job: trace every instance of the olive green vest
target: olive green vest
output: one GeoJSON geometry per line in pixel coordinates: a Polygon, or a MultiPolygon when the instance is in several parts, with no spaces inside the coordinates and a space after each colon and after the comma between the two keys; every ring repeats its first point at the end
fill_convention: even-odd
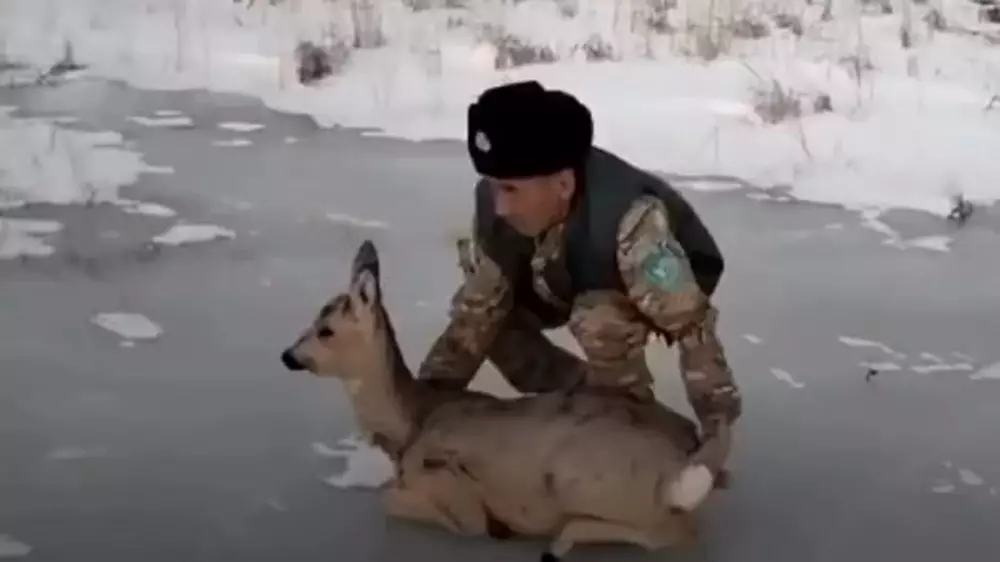
{"type": "MultiPolygon", "coordinates": [[[[644,171],[601,149],[593,147],[586,163],[577,174],[577,197],[566,223],[565,247],[559,263],[550,264],[542,274],[554,295],[564,302],[572,303],[576,295],[590,290],[613,289],[624,290],[617,264],[617,235],[620,221],[637,198],[649,194],[658,196],[666,204],[671,229],[688,256],[697,282],[705,294],[712,296],[718,284],[724,267],[724,260],[713,238],[688,202],[664,180],[644,171]]],[[[485,253],[498,264],[507,277],[512,280],[518,304],[532,311],[549,327],[562,326],[568,319],[569,310],[560,310],[539,298],[533,287],[530,261],[534,251],[534,240],[518,233],[495,212],[493,196],[487,181],[481,180],[476,187],[476,211],[477,235],[482,242],[485,253]]]]}

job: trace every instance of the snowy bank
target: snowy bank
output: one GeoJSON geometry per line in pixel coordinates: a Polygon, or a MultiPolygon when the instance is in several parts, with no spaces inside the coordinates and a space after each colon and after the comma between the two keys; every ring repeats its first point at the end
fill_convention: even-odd
{"type": "Polygon", "coordinates": [[[992,72],[1000,55],[982,36],[998,26],[977,21],[975,3],[963,0],[911,5],[908,0],[894,0],[895,13],[858,9],[858,2],[834,0],[831,20],[824,20],[821,3],[770,1],[718,2],[732,28],[750,31],[711,35],[717,56],[705,62],[704,2],[680,0],[654,30],[648,6],[641,1],[619,2],[525,0],[507,8],[496,0],[469,0],[462,9],[423,9],[429,2],[389,0],[352,15],[350,6],[374,6],[363,0],[288,0],[276,3],[223,0],[10,0],[1,7],[6,58],[46,67],[63,56],[69,43],[75,58],[99,75],[122,79],[144,88],[203,88],[256,95],[274,109],[309,114],[321,125],[378,127],[382,134],[413,139],[462,138],[466,106],[484,87],[529,77],[575,93],[592,108],[596,119],[596,142],[645,167],[680,174],[724,174],[759,185],[788,185],[797,198],[863,209],[901,207],[946,214],[952,195],[960,192],[973,201],[990,202],[1000,197],[1000,163],[986,152],[1000,143],[1000,114],[983,109],[998,88],[992,72]],[[377,23],[377,33],[366,27],[373,48],[354,50],[335,74],[306,87],[296,80],[294,51],[301,41],[338,45],[361,38],[359,14],[377,23]],[[502,48],[512,37],[525,44],[544,47],[547,62],[496,69],[502,48]],[[614,53],[611,61],[581,61],[602,48],[614,53]],[[931,10],[944,15],[947,26],[932,25],[931,10]],[[900,29],[907,29],[911,48],[900,47],[900,29]]]}

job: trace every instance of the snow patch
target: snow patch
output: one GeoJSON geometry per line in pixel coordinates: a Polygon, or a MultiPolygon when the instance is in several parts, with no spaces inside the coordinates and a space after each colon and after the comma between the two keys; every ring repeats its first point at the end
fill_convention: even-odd
{"type": "Polygon", "coordinates": [[[968,486],[982,486],[985,482],[983,478],[973,471],[969,469],[962,468],[958,470],[959,477],[962,483],[968,486]]]}
{"type": "Polygon", "coordinates": [[[235,139],[219,140],[215,140],[211,142],[212,146],[219,147],[227,148],[232,147],[244,147],[253,145],[253,142],[248,139],[236,138],[235,139]]]}
{"type": "Polygon", "coordinates": [[[116,203],[125,213],[168,218],[176,216],[176,211],[168,207],[156,203],[148,202],[144,202],[126,199],[119,199],[116,203]]]}
{"type": "Polygon", "coordinates": [[[952,237],[943,235],[927,236],[910,239],[905,239],[895,230],[878,218],[884,213],[883,209],[866,209],[861,212],[862,226],[885,236],[882,242],[883,246],[888,246],[903,250],[914,249],[920,249],[941,252],[951,252],[950,244],[954,241],[952,237]]]}
{"type": "Polygon", "coordinates": [[[0,218],[0,259],[12,259],[20,257],[50,257],[56,249],[45,242],[45,237],[60,232],[63,225],[57,221],[28,219],[8,219],[0,218]]]}
{"type": "Polygon", "coordinates": [[[903,240],[893,243],[893,245],[902,249],[909,249],[913,248],[929,250],[939,252],[951,252],[950,246],[954,239],[949,236],[938,235],[936,236],[926,236],[907,240],[903,240]]]}
{"type": "Polygon", "coordinates": [[[184,116],[150,117],[135,116],[131,116],[126,119],[144,127],[157,128],[184,128],[193,127],[194,124],[191,118],[184,116]]]}
{"type": "Polygon", "coordinates": [[[338,441],[336,448],[331,448],[322,443],[314,443],[312,447],[316,454],[324,457],[344,459],[346,463],[345,469],[341,474],[328,477],[325,482],[335,487],[344,489],[351,488],[379,488],[391,479],[394,473],[394,468],[391,461],[382,450],[362,441],[358,436],[351,436],[338,441]]]}
{"type": "Polygon", "coordinates": [[[385,229],[389,228],[388,223],[378,220],[361,218],[346,214],[333,212],[326,212],[325,217],[331,222],[351,225],[364,228],[385,229]]]}
{"type": "Polygon", "coordinates": [[[960,363],[958,364],[943,364],[915,365],[910,367],[911,370],[919,374],[928,374],[938,372],[969,371],[975,371],[974,367],[970,364],[966,363],[960,363]]]}
{"type": "Polygon", "coordinates": [[[17,540],[10,535],[0,534],[0,559],[9,559],[25,557],[34,549],[31,546],[17,540]]]}
{"type": "Polygon", "coordinates": [[[984,368],[973,374],[969,378],[973,380],[1000,380],[1000,361],[984,368]]]}
{"type": "Polygon", "coordinates": [[[157,117],[174,117],[183,116],[183,112],[176,110],[162,109],[154,111],[154,115],[157,117]]]}
{"type": "Polygon", "coordinates": [[[883,372],[901,371],[901,366],[895,363],[889,362],[862,362],[860,365],[865,368],[883,372]]]}
{"type": "Polygon", "coordinates": [[[216,125],[219,129],[242,133],[253,132],[266,128],[263,124],[244,122],[223,122],[216,125]]]}
{"type": "Polygon", "coordinates": [[[151,340],[159,338],[163,333],[162,328],[144,315],[136,313],[122,312],[105,312],[96,314],[91,320],[92,323],[121,337],[127,341],[142,340],[151,340]]]}
{"type": "Polygon", "coordinates": [[[110,448],[106,447],[67,446],[52,450],[46,454],[46,459],[63,461],[70,460],[81,460],[93,458],[105,458],[111,456],[110,448]]]}
{"type": "Polygon", "coordinates": [[[880,350],[886,354],[898,359],[902,359],[907,358],[905,354],[896,351],[884,343],[872,340],[848,336],[839,336],[838,339],[841,343],[850,347],[861,348],[874,348],[880,350]]]}
{"type": "Polygon", "coordinates": [[[784,382],[796,389],[800,389],[805,387],[804,383],[796,381],[790,373],[784,370],[776,368],[771,368],[770,370],[773,376],[780,381],[784,382]]]}
{"type": "Polygon", "coordinates": [[[948,494],[952,493],[956,490],[956,486],[954,484],[946,482],[942,482],[932,486],[931,491],[935,493],[942,494],[948,494]]]}
{"type": "Polygon", "coordinates": [[[299,140],[298,138],[289,136],[290,137],[285,137],[284,142],[286,144],[294,144],[298,142],[299,140]]]}
{"type": "Polygon", "coordinates": [[[177,246],[205,242],[220,239],[233,239],[236,235],[234,231],[217,225],[203,224],[176,224],[165,232],[152,238],[154,243],[171,246],[177,246]]]}
{"type": "Polygon", "coordinates": [[[763,339],[755,335],[751,334],[743,334],[742,337],[750,343],[754,344],[759,345],[763,343],[763,339]]]}

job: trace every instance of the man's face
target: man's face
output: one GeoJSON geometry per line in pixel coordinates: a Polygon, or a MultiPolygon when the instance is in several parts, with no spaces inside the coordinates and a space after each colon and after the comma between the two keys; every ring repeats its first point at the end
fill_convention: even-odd
{"type": "Polygon", "coordinates": [[[496,213],[507,221],[519,233],[529,236],[537,236],[564,218],[569,209],[569,204],[575,185],[572,171],[567,169],[551,175],[512,179],[487,178],[492,191],[496,213]]]}

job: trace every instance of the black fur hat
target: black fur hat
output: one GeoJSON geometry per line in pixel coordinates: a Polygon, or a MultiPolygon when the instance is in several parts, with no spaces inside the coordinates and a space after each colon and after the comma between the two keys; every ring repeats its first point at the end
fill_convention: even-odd
{"type": "Polygon", "coordinates": [[[545,89],[535,80],[502,85],[484,91],[476,102],[469,106],[467,121],[467,147],[475,169],[481,175],[503,178],[518,178],[550,174],[566,168],[576,167],[584,162],[591,148],[593,139],[593,122],[590,110],[573,96],[565,92],[545,89]]]}

